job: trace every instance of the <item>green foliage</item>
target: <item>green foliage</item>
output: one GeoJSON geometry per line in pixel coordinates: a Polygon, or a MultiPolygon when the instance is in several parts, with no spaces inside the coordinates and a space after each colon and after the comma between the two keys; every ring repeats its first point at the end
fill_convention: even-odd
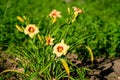
{"type": "MultiPolygon", "coordinates": [[[[49,35],[50,33],[50,36],[55,38],[54,43],[56,44],[62,40],[63,38],[65,42],[65,43],[69,44],[70,47],[69,52],[71,53],[75,53],[79,55],[79,59],[83,60],[90,57],[89,52],[83,47],[80,46],[82,45],[89,46],[89,49],[93,51],[92,52],[95,58],[104,56],[109,57],[118,57],[120,54],[120,15],[119,17],[120,9],[120,1],[118,0],[85,0],[87,1],[81,0],[74,0],[70,2],[66,2],[65,0],[56,0],[58,1],[52,0],[22,0],[24,1],[18,0],[4,0],[0,1],[0,47],[5,47],[5,51],[19,59],[18,66],[24,68],[25,72],[28,76],[24,75],[26,79],[31,80],[36,79],[40,80],[38,79],[52,80],[54,77],[56,80],[69,78],[72,80],[88,80],[85,77],[86,69],[84,68],[79,68],[69,62],[65,56],[61,56],[68,62],[70,68],[70,72],[74,75],[77,77],[71,76],[73,75],[67,76],[67,75],[61,63],[60,62],[53,53],[53,47],[51,46],[46,46],[45,43],[46,42],[45,37],[49,35]],[[18,31],[15,27],[15,25],[19,25],[20,27],[24,28],[28,25],[26,24],[35,24],[39,29],[39,38],[38,40],[38,35],[35,35],[33,39],[30,39],[30,37],[22,32],[18,31]],[[49,13],[54,9],[61,11],[62,18],[58,18],[56,22],[52,24],[52,20],[53,19],[49,18],[49,13]],[[75,6],[79,7],[83,9],[85,13],[79,15],[74,23],[72,23],[73,15],[73,11],[72,7],[75,6]],[[20,16],[23,18],[24,15],[27,19],[26,22],[21,23],[21,22],[17,20],[16,16],[20,16]],[[67,11],[68,6],[70,8],[71,12],[69,15],[67,11]]],[[[7,75],[8,77],[13,74],[7,75]]],[[[1,80],[5,78],[0,78],[1,80]]]]}

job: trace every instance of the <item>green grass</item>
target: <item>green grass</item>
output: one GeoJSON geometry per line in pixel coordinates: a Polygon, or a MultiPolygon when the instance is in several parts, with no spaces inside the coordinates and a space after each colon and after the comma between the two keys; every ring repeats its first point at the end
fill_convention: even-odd
{"type": "MultiPolygon", "coordinates": [[[[66,3],[65,1],[61,0],[50,0],[52,1],[46,0],[22,0],[24,1],[18,0],[4,0],[0,1],[0,47],[4,49],[1,50],[5,51],[13,56],[17,57],[19,59],[18,66],[18,67],[23,68],[25,70],[24,74],[19,73],[23,79],[31,80],[36,79],[40,80],[38,79],[52,80],[53,77],[57,80],[70,78],[70,80],[87,80],[87,78],[85,78],[85,74],[87,70],[83,67],[78,67],[67,59],[65,55],[60,58],[63,58],[67,63],[70,70],[70,77],[69,77],[64,69],[64,68],[60,61],[53,52],[53,46],[46,46],[45,43],[45,36],[51,35],[51,36],[55,38],[54,42],[55,44],[60,43],[63,38],[65,42],[65,43],[70,46],[68,53],[77,54],[79,55],[79,59],[82,60],[90,59],[91,56],[89,54],[91,49],[94,56],[94,58],[103,57],[101,56],[112,57],[119,57],[120,55],[120,15],[119,17],[120,11],[120,1],[118,0],[106,0],[108,1],[102,0],[85,0],[87,1],[81,0],[76,0],[72,2],[66,3]],[[21,26],[26,27],[26,24],[21,22],[17,20],[17,16],[26,16],[27,20],[27,23],[34,24],[39,27],[39,33],[38,33],[42,39],[42,41],[38,39],[37,35],[32,39],[27,35],[17,30],[15,26],[17,24],[21,26]],[[85,11],[85,13],[80,15],[74,23],[70,24],[66,21],[67,17],[70,21],[72,20],[73,6],[77,6],[85,11]],[[61,11],[62,18],[58,18],[56,23],[52,24],[51,24],[50,20],[52,19],[48,18],[48,17],[49,13],[54,9],[61,11]],[[67,10],[69,6],[71,10],[71,14],[69,15],[67,11],[67,10]],[[88,46],[90,50],[89,50],[84,46],[88,46]]],[[[9,76],[11,76],[14,74],[14,70],[12,75],[10,72],[7,76],[3,73],[1,78],[0,79],[5,79],[9,76]]]]}

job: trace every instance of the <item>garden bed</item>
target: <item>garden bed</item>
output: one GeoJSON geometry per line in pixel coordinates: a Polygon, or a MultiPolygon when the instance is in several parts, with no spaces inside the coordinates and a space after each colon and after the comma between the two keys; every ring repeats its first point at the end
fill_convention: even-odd
{"type": "MultiPolygon", "coordinates": [[[[120,65],[119,67],[120,63],[120,59],[118,58],[114,59],[110,58],[99,58],[101,59],[96,59],[92,65],[90,62],[91,61],[83,62],[79,60],[78,61],[74,61],[74,63],[75,63],[80,66],[78,66],[78,67],[83,66],[81,67],[86,67],[90,69],[92,71],[87,71],[86,76],[88,79],[93,80],[120,80],[120,67],[119,69],[120,65]]],[[[17,70],[19,69],[16,63],[17,63],[17,61],[15,57],[11,56],[8,54],[1,51],[0,54],[0,73],[4,71],[5,70],[17,70]]],[[[16,73],[15,75],[14,73],[14,75],[7,78],[5,79],[8,80],[17,80],[15,79],[19,80],[23,80],[22,77],[23,76],[21,76],[16,73]]],[[[10,73],[11,72],[7,72],[3,74],[0,74],[3,76],[10,73]]],[[[75,75],[70,75],[73,76],[75,75]]]]}

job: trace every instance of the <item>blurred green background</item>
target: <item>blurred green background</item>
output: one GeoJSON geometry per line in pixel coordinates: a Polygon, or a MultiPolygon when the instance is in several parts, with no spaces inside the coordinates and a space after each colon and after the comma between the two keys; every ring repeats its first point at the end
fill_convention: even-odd
{"type": "MultiPolygon", "coordinates": [[[[8,46],[4,48],[6,49],[10,45],[16,43],[20,43],[20,42],[23,38],[22,34],[17,32],[15,26],[17,22],[17,20],[16,16],[21,16],[25,15],[25,16],[29,17],[31,23],[33,23],[37,24],[39,21],[41,19],[47,16],[51,11],[51,10],[56,9],[62,12],[63,17],[67,16],[67,12],[66,11],[68,7],[71,7],[76,6],[84,10],[85,12],[85,14],[81,16],[79,20],[76,23],[77,26],[81,26],[84,27],[84,31],[90,35],[94,35],[84,40],[84,44],[89,45],[93,51],[95,56],[101,56],[101,54],[103,54],[113,56],[119,56],[120,54],[120,0],[0,0],[0,46],[8,46]]],[[[76,28],[74,38],[83,33],[80,33],[79,28],[76,28]]]]}

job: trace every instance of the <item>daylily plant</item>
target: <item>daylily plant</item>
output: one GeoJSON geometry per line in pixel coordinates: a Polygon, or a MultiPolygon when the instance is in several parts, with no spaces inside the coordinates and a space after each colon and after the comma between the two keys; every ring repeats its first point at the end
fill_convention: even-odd
{"type": "MultiPolygon", "coordinates": [[[[66,60],[61,58],[62,55],[66,55],[68,50],[70,47],[70,46],[65,43],[63,39],[62,38],[61,42],[54,45],[53,40],[54,42],[55,38],[52,38],[50,35],[46,37],[43,36],[45,35],[39,34],[38,35],[39,31],[39,28],[34,24],[29,24],[25,21],[27,21],[26,17],[24,15],[23,18],[19,16],[17,16],[17,18],[20,22],[24,23],[26,22],[26,27],[21,27],[18,25],[16,25],[16,27],[20,32],[24,32],[27,36],[28,34],[30,38],[33,38],[37,33],[37,35],[39,39],[41,42],[40,44],[44,44],[48,46],[51,46],[53,49],[53,55],[54,53],[59,60],[60,60],[64,67],[69,77],[70,73],[69,68],[67,64],[66,60]]],[[[49,13],[49,17],[51,18],[53,24],[54,23],[55,23],[57,19],[57,18],[61,18],[62,16],[61,17],[61,12],[54,9],[49,13]]],[[[84,13],[83,10],[80,9],[76,7],[73,7],[73,11],[74,11],[72,14],[72,19],[70,16],[70,20],[68,20],[71,24],[71,20],[73,23],[77,18],[79,14],[84,13]]],[[[68,15],[69,13],[71,17],[71,15],[70,8],[68,8],[68,15]]],[[[87,47],[89,50],[92,56],[92,53],[90,49],[88,48],[90,47],[87,47]]],[[[91,59],[93,62],[94,57],[93,59],[93,55],[91,59]]],[[[42,48],[41,51],[42,53],[42,48]]],[[[43,48],[43,45],[42,46],[43,48]]],[[[47,51],[46,52],[47,54],[47,51]]]]}

